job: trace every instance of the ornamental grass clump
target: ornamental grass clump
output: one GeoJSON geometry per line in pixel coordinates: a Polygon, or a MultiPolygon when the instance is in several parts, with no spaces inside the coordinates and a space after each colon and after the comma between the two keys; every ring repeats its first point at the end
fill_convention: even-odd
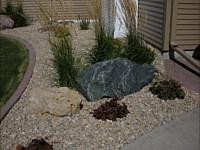
{"type": "Polygon", "coordinates": [[[73,8],[73,4],[72,0],[53,0],[49,1],[45,0],[34,0],[36,5],[35,4],[36,14],[37,19],[44,30],[48,30],[58,26],[63,26],[61,27],[66,28],[65,23],[66,19],[69,18],[74,18],[73,8]],[[58,23],[61,22],[62,22],[62,24],[58,23]]]}
{"type": "MultiPolygon", "coordinates": [[[[141,38],[142,38],[142,35],[138,33],[136,26],[137,21],[136,23],[137,14],[136,16],[137,10],[137,9],[135,1],[129,0],[120,0],[120,3],[122,7],[122,12],[124,15],[122,19],[123,23],[124,22],[127,29],[126,39],[126,43],[124,47],[124,51],[123,56],[139,64],[149,63],[147,64],[149,64],[153,62],[155,58],[155,53],[149,48],[147,46],[141,38]]],[[[142,19],[144,18],[140,16],[138,17],[139,25],[140,26],[144,25],[145,19],[142,19]]]]}
{"type": "Polygon", "coordinates": [[[78,74],[78,70],[75,64],[75,59],[73,56],[73,50],[70,37],[61,37],[63,38],[53,39],[49,39],[49,42],[51,46],[51,49],[53,57],[51,60],[53,64],[53,68],[55,69],[56,74],[54,79],[59,86],[69,87],[70,88],[75,89],[76,87],[76,80],[75,80],[78,74]]]}
{"type": "Polygon", "coordinates": [[[130,27],[126,37],[127,38],[127,42],[124,49],[124,57],[125,57],[139,64],[143,64],[146,63],[151,64],[155,58],[155,53],[148,47],[145,44],[136,33],[135,29],[134,29],[131,27],[130,27]]]}
{"type": "Polygon", "coordinates": [[[55,25],[54,27],[53,25],[53,29],[55,37],[60,38],[64,37],[69,36],[71,35],[70,30],[68,27],[64,26],[55,25]]]}
{"type": "Polygon", "coordinates": [[[6,15],[13,19],[14,23],[14,28],[18,27],[22,27],[30,25],[31,22],[30,19],[24,12],[23,6],[21,2],[17,1],[17,3],[15,7],[12,2],[9,0],[8,0],[5,7],[2,11],[1,13],[4,15],[6,15]]]}
{"type": "Polygon", "coordinates": [[[79,24],[81,30],[86,30],[91,29],[89,27],[90,23],[90,19],[85,18],[83,19],[80,18],[80,15],[78,20],[79,24]]]}
{"type": "Polygon", "coordinates": [[[90,113],[94,115],[92,116],[96,118],[96,119],[106,121],[106,119],[114,121],[117,121],[117,118],[121,118],[126,117],[126,116],[129,112],[125,103],[122,103],[122,105],[118,103],[115,99],[110,100],[109,102],[107,101],[92,112],[90,113]]]}
{"type": "MultiPolygon", "coordinates": [[[[89,2],[88,3],[88,9],[90,14],[95,21],[94,24],[95,41],[95,45],[93,47],[89,52],[88,61],[92,64],[102,61],[107,60],[113,58],[120,57],[121,53],[121,47],[114,45],[114,31],[110,28],[110,24],[106,29],[105,24],[102,14],[102,1],[100,0],[93,0],[89,2]]],[[[112,7],[108,7],[108,12],[110,12],[113,14],[108,16],[115,16],[115,2],[112,0],[108,2],[113,4],[112,7]]],[[[109,17],[109,22],[111,22],[112,18],[109,17]]]]}
{"type": "Polygon", "coordinates": [[[154,83],[152,87],[149,88],[149,89],[155,96],[156,94],[158,98],[165,100],[165,101],[169,99],[170,100],[174,100],[175,98],[184,99],[185,95],[185,93],[183,89],[182,89],[180,84],[174,80],[170,79],[172,80],[165,80],[158,82],[154,83]]]}
{"type": "Polygon", "coordinates": [[[89,62],[92,64],[113,58],[119,57],[121,53],[121,50],[119,46],[117,45],[115,45],[113,36],[109,33],[105,32],[105,30],[103,26],[102,26],[95,29],[95,44],[91,50],[90,49],[89,56],[89,62]]]}

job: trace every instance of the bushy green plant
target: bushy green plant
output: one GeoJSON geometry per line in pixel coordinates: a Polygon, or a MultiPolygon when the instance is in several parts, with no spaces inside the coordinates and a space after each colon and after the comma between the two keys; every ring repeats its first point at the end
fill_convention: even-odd
{"type": "Polygon", "coordinates": [[[179,84],[174,80],[170,79],[172,80],[165,80],[158,82],[154,83],[153,86],[148,89],[153,93],[153,94],[158,96],[158,98],[165,100],[174,100],[176,98],[184,99],[185,95],[185,93],[183,89],[181,88],[180,84],[179,84]]]}
{"type": "Polygon", "coordinates": [[[150,63],[148,64],[152,63],[155,58],[155,55],[153,51],[149,48],[147,46],[142,40],[142,36],[138,34],[136,27],[136,22],[137,24],[136,17],[137,19],[138,17],[138,22],[144,22],[145,24],[145,17],[141,16],[139,16],[137,17],[137,5],[135,1],[129,0],[131,1],[125,0],[120,0],[120,3],[122,7],[122,11],[124,14],[123,20],[127,29],[126,40],[126,44],[124,48],[124,57],[126,57],[131,60],[139,64],[150,63]]]}
{"type": "Polygon", "coordinates": [[[107,32],[106,32],[104,27],[102,26],[104,25],[96,25],[95,30],[95,43],[94,47],[90,50],[89,55],[89,62],[92,64],[102,61],[107,60],[113,58],[120,57],[121,55],[121,46],[117,45],[113,36],[113,33],[107,32]]]}
{"type": "Polygon", "coordinates": [[[114,38],[113,41],[113,46],[117,49],[122,49],[123,45],[123,44],[122,40],[118,38],[114,38]]]}
{"type": "Polygon", "coordinates": [[[149,64],[153,62],[155,58],[155,54],[142,40],[138,35],[134,27],[130,26],[127,34],[126,37],[127,42],[124,49],[124,57],[125,57],[139,64],[149,63],[147,64],[149,64]]]}
{"type": "Polygon", "coordinates": [[[85,19],[80,19],[80,16],[79,19],[79,25],[81,30],[88,30],[89,28],[90,23],[90,19],[84,18],[85,19]]]}
{"type": "Polygon", "coordinates": [[[5,7],[2,11],[2,14],[6,15],[12,18],[14,22],[14,27],[22,27],[30,25],[30,19],[25,15],[22,4],[21,3],[17,3],[17,6],[15,6],[9,1],[11,0],[8,0],[5,7]]]}
{"type": "Polygon", "coordinates": [[[78,70],[75,65],[75,60],[73,56],[73,50],[70,38],[68,37],[63,37],[61,38],[56,39],[58,40],[53,39],[49,39],[49,40],[51,47],[53,57],[51,60],[53,64],[53,68],[54,68],[56,72],[56,76],[55,81],[61,86],[72,88],[76,88],[76,79],[78,72],[78,70]]]}
{"type": "Polygon", "coordinates": [[[56,25],[56,26],[53,27],[54,32],[55,36],[55,37],[60,38],[67,36],[71,35],[70,34],[70,31],[68,27],[56,25]]]}
{"type": "Polygon", "coordinates": [[[90,13],[91,17],[95,20],[93,24],[94,26],[95,40],[95,44],[89,52],[88,61],[91,65],[92,64],[102,61],[121,56],[121,46],[117,45],[114,40],[114,32],[110,27],[112,26],[110,26],[113,21],[111,16],[116,16],[115,1],[113,0],[108,1],[113,5],[110,7],[108,7],[108,12],[110,12],[110,15],[108,15],[109,25],[108,23],[106,27],[105,24],[104,19],[102,15],[102,1],[100,0],[91,0],[91,1],[87,3],[88,12],[90,13]]]}
{"type": "Polygon", "coordinates": [[[3,8],[1,13],[5,15],[9,15],[8,16],[12,15],[12,13],[13,13],[15,8],[14,8],[13,4],[9,1],[8,0],[4,9],[3,8]]]}

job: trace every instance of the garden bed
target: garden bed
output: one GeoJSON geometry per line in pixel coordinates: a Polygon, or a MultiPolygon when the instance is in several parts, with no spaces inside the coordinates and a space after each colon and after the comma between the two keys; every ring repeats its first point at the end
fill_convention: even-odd
{"type": "MultiPolygon", "coordinates": [[[[89,113],[98,108],[100,104],[104,103],[106,99],[100,101],[90,102],[83,100],[83,107],[79,114],[71,117],[56,117],[48,114],[46,115],[36,114],[32,112],[32,102],[29,100],[31,91],[40,88],[44,89],[52,87],[51,79],[53,70],[50,62],[51,54],[50,46],[48,42],[48,32],[42,30],[38,23],[34,23],[32,26],[1,31],[3,33],[14,35],[17,35],[23,39],[25,39],[32,44],[36,52],[36,62],[32,78],[26,90],[20,99],[9,112],[0,125],[1,131],[0,140],[1,138],[1,150],[8,150],[15,149],[18,144],[26,145],[28,143],[33,139],[40,137],[47,137],[55,150],[77,149],[81,150],[86,149],[88,150],[93,149],[119,149],[146,133],[159,126],[175,118],[184,112],[188,111],[198,106],[199,106],[199,94],[188,90],[184,99],[177,99],[169,101],[163,101],[158,98],[149,91],[150,85],[144,87],[141,91],[134,94],[131,94],[120,100],[126,104],[130,113],[125,118],[121,118],[114,122],[110,121],[104,121],[95,119],[92,114],[89,113]]],[[[87,51],[94,43],[94,35],[92,30],[87,30],[81,31],[76,24],[73,25],[77,32],[72,32],[73,41],[73,45],[75,48],[76,57],[84,56],[87,51]]],[[[156,58],[153,64],[158,71],[164,74],[165,73],[162,56],[157,50],[156,53],[156,58]]]]}

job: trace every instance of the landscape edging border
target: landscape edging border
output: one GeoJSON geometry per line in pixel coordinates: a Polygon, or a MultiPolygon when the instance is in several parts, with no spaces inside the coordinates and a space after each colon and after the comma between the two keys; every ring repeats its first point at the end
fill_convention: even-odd
{"type": "Polygon", "coordinates": [[[34,65],[35,67],[36,55],[35,50],[31,44],[27,41],[19,37],[12,35],[5,34],[1,34],[2,37],[4,37],[16,40],[22,44],[28,49],[29,53],[29,58],[28,65],[23,78],[20,83],[18,87],[11,97],[9,99],[0,109],[0,122],[2,121],[5,116],[6,116],[9,111],[20,98],[23,93],[28,85],[33,73],[34,65]]]}

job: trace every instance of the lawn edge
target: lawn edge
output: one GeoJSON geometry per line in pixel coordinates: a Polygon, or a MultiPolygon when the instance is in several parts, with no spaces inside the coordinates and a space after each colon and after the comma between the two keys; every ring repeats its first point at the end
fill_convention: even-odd
{"type": "Polygon", "coordinates": [[[28,85],[33,73],[34,65],[35,67],[36,55],[35,50],[31,44],[27,41],[19,37],[12,35],[5,34],[1,34],[2,37],[4,37],[16,40],[22,44],[27,48],[29,52],[29,56],[28,65],[23,78],[20,83],[16,90],[6,103],[0,108],[0,123],[3,119],[14,105],[20,98],[23,93],[28,85]]]}

